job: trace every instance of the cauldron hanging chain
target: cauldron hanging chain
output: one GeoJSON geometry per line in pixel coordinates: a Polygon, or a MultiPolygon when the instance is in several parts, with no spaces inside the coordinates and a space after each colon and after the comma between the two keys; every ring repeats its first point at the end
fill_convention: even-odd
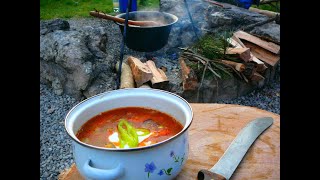
{"type": "Polygon", "coordinates": [[[123,56],[124,52],[124,48],[126,41],[126,31],[128,27],[128,23],[129,13],[131,10],[131,6],[132,0],[128,0],[128,5],[126,9],[126,14],[125,18],[124,27],[123,36],[121,45],[120,49],[121,47],[120,56],[119,66],[118,68],[119,70],[117,74],[116,88],[119,89],[120,87],[120,80],[122,68],[123,56]]]}

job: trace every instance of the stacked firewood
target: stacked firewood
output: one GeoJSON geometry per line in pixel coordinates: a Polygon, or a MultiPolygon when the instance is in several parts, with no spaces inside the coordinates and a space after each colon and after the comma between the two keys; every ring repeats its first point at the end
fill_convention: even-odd
{"type": "MultiPolygon", "coordinates": [[[[120,80],[120,89],[127,88],[136,88],[134,87],[143,88],[151,88],[149,87],[160,89],[165,89],[167,86],[169,81],[165,73],[162,69],[156,67],[156,66],[153,60],[149,60],[144,63],[139,59],[132,56],[128,56],[127,63],[122,63],[121,73],[120,80]]],[[[116,66],[116,70],[119,71],[119,63],[117,63],[116,66]]]]}
{"type": "MultiPolygon", "coordinates": [[[[227,39],[227,40],[231,47],[227,47],[225,51],[225,55],[233,55],[237,58],[237,62],[232,60],[218,59],[212,60],[204,57],[196,53],[189,49],[183,49],[184,51],[180,57],[179,60],[181,68],[183,83],[183,90],[195,90],[198,86],[198,80],[196,74],[193,69],[189,67],[186,63],[186,61],[197,61],[204,65],[204,72],[207,70],[211,71],[215,76],[213,77],[221,77],[216,72],[212,66],[215,66],[215,69],[219,69],[224,71],[227,73],[225,69],[221,68],[222,65],[227,68],[232,70],[232,72],[248,83],[255,81],[256,82],[262,81],[265,79],[264,74],[267,68],[272,68],[277,65],[280,59],[280,46],[272,42],[269,42],[258,37],[252,35],[240,30],[234,33],[233,33],[232,37],[227,39]]],[[[202,83],[203,76],[201,81],[202,83]]]]}

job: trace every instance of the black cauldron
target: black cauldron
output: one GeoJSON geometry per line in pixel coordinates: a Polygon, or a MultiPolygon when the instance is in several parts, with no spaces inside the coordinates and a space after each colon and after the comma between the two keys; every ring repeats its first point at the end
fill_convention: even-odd
{"type": "MultiPolygon", "coordinates": [[[[155,11],[134,11],[129,13],[129,20],[142,21],[160,21],[165,25],[159,26],[142,27],[130,26],[127,28],[126,41],[126,46],[131,49],[142,52],[150,52],[158,50],[165,46],[167,43],[170,32],[173,24],[174,24],[178,21],[178,17],[174,15],[168,13],[155,11]]],[[[118,24],[123,35],[124,25],[116,22],[114,23],[118,24]]],[[[117,14],[116,18],[117,17],[125,19],[125,13],[117,14]]]]}

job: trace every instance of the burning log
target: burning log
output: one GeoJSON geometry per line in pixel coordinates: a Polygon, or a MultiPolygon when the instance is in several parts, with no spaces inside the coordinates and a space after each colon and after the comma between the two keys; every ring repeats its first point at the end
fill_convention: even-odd
{"type": "Polygon", "coordinates": [[[146,64],[149,68],[151,71],[153,76],[151,80],[152,86],[153,88],[164,89],[167,87],[169,81],[168,80],[166,75],[161,69],[157,68],[155,64],[152,60],[148,60],[146,63],[146,64]]]}
{"type": "MultiPolygon", "coordinates": [[[[135,88],[134,81],[131,69],[126,63],[122,63],[121,73],[120,82],[121,80],[120,85],[120,89],[127,88],[134,88],[134,86],[135,88]]],[[[118,73],[119,69],[119,62],[117,62],[116,65],[116,70],[118,73]]]]}
{"type": "Polygon", "coordinates": [[[144,83],[151,80],[153,76],[152,72],[151,71],[148,66],[147,66],[138,59],[134,57],[130,56],[128,58],[128,63],[131,69],[133,76],[134,79],[137,85],[137,87],[139,87],[144,83]]]}
{"type": "Polygon", "coordinates": [[[186,62],[185,62],[184,58],[180,57],[179,60],[180,65],[181,69],[182,78],[183,82],[183,90],[196,90],[198,86],[198,80],[196,75],[194,71],[194,70],[187,66],[186,62]]]}

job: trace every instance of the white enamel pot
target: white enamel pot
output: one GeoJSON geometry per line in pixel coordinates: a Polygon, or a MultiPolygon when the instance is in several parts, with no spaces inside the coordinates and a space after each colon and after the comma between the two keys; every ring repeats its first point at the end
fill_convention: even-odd
{"type": "Polygon", "coordinates": [[[111,179],[128,180],[134,180],[153,179],[158,180],[173,179],[181,170],[185,164],[188,157],[189,140],[188,139],[188,129],[192,123],[193,113],[191,108],[188,102],[179,96],[169,92],[155,89],[145,88],[124,89],[111,91],[99,94],[83,101],[78,104],[70,110],[65,119],[65,127],[67,132],[73,141],[73,154],[76,166],[81,175],[87,179],[107,180],[111,179]],[[79,141],[75,135],[81,126],[91,118],[102,112],[116,108],[123,107],[145,107],[155,109],[173,116],[177,120],[183,125],[183,129],[178,134],[166,140],[159,143],[144,147],[124,149],[104,148],[91,145],[79,141]]]}

